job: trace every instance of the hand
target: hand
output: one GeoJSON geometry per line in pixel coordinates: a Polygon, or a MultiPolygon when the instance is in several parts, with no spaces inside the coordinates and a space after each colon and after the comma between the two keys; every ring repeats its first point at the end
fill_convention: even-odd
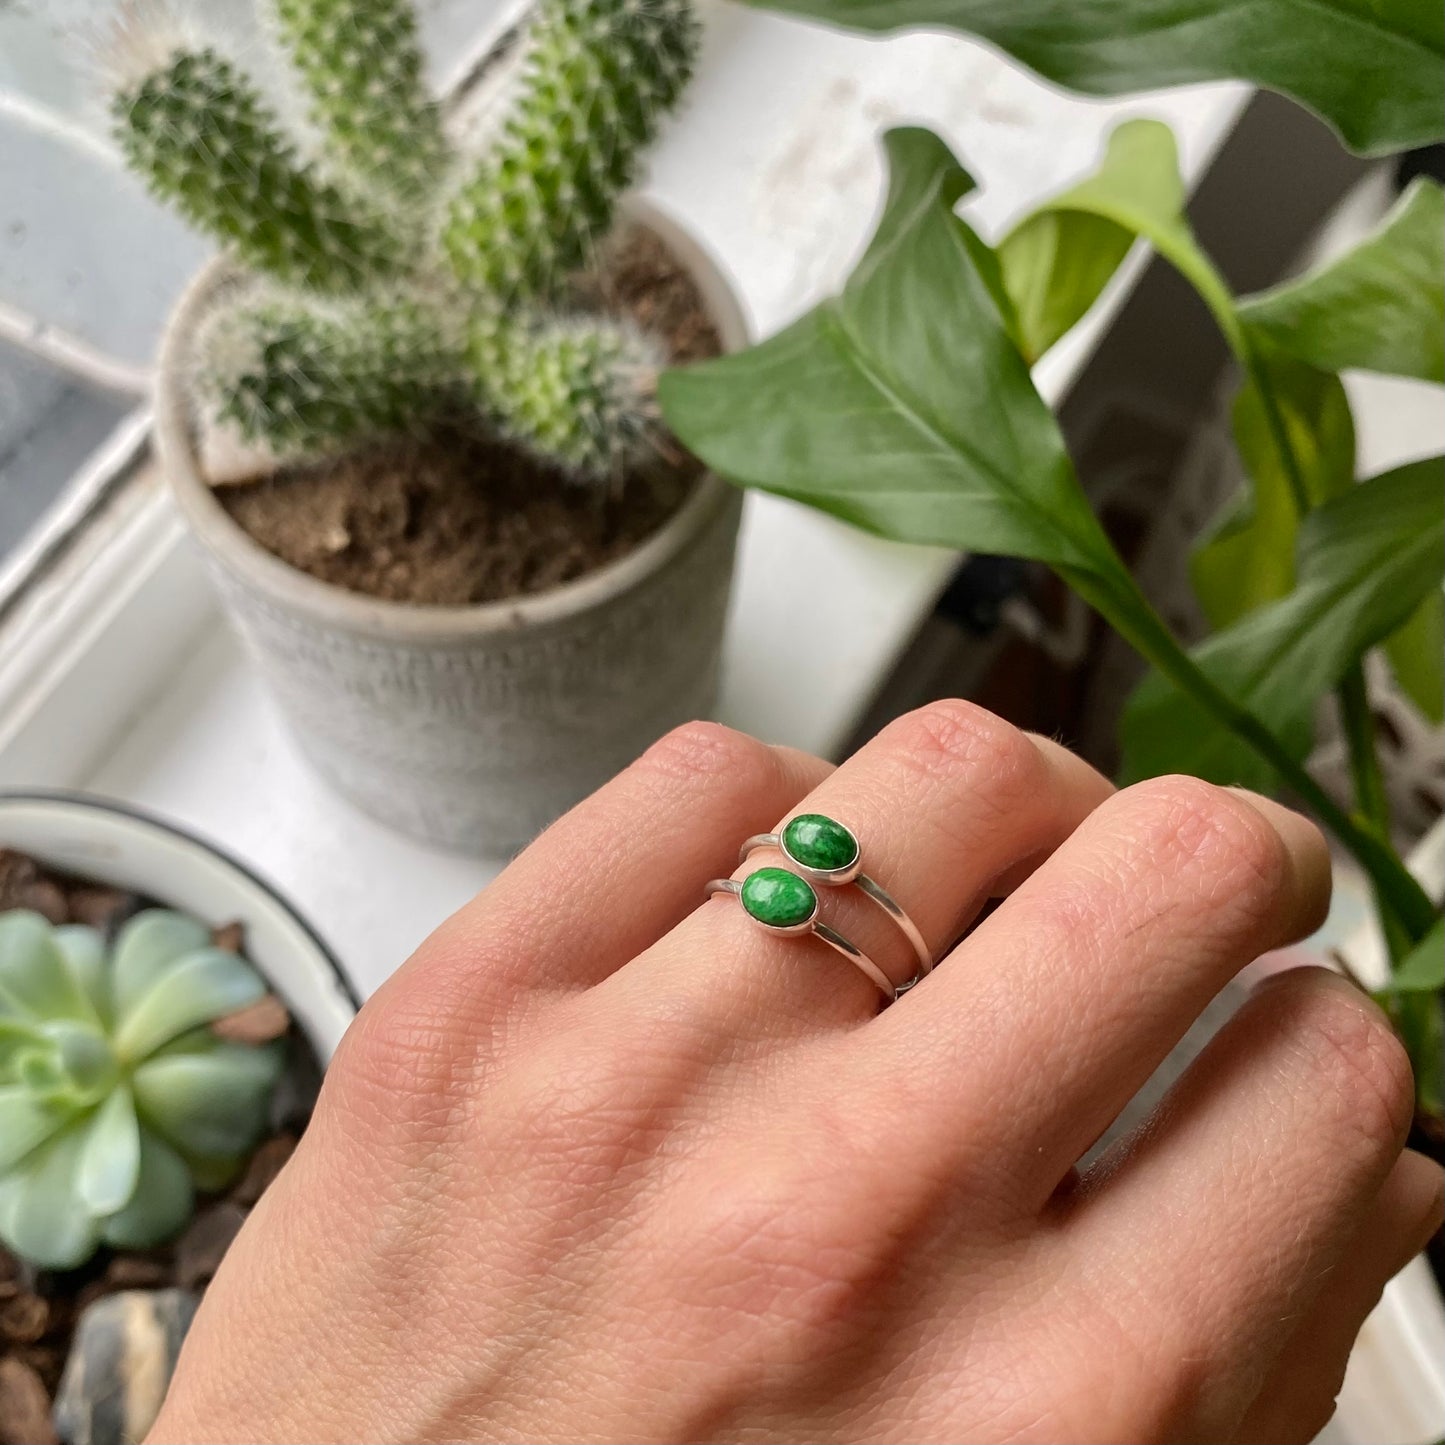
{"type": "MultiPolygon", "coordinates": [[[[1081,1179],[1074,1166],[1218,989],[1247,961],[1318,926],[1328,898],[1328,854],[1314,826],[1266,800],[1177,777],[1118,792],[1066,751],[963,703],[942,703],[897,721],[840,769],[706,724],[681,729],[543,835],[489,888],[439,929],[364,1009],[335,1057],[310,1131],[231,1249],[198,1315],[154,1440],[1303,1441],[1328,1418],[1353,1335],[1381,1288],[1440,1222],[1441,1174],[1402,1148],[1413,1091],[1406,1056],[1372,1003],[1324,970],[1294,971],[1262,987],[1188,1072],[1148,1129],[1081,1179]],[[874,986],[818,939],[768,936],[729,897],[700,902],[703,882],[732,868],[740,841],[799,810],[839,817],[860,836],[865,866],[908,908],[936,952],[957,940],[992,894],[1009,894],[917,988],[880,1013],[874,986]]],[[[853,888],[825,895],[825,915],[901,981],[912,961],[892,922],[853,888]]]]}

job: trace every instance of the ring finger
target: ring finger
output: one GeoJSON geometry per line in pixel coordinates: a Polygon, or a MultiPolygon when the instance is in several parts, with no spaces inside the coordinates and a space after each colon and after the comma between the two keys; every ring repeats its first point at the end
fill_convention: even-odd
{"type": "MultiPolygon", "coordinates": [[[[815,812],[840,821],[860,842],[862,868],[892,894],[916,924],[927,949],[935,959],[958,936],[1002,876],[1050,853],[1112,789],[1106,780],[1061,746],[1018,730],[973,704],[951,701],[932,704],[892,723],[809,794],[788,816],[815,812]]],[[[696,1008],[706,998],[728,1016],[727,1029],[790,1035],[868,1018],[877,1009],[880,993],[862,972],[813,937],[778,937],[756,926],[732,898],[703,905],[638,961],[609,981],[607,987],[667,1001],[682,989],[696,1008]]],[[[856,887],[818,888],[820,918],[864,951],[894,982],[905,982],[918,969],[914,951],[899,926],[856,887]]],[[[735,878],[786,860],[764,848],[737,868],[735,878]]]]}

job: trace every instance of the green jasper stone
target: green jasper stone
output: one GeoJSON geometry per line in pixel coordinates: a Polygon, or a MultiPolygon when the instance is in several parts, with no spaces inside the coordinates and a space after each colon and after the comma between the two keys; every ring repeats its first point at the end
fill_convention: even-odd
{"type": "Polygon", "coordinates": [[[783,868],[767,867],[755,871],[743,882],[740,897],[744,908],[750,916],[769,927],[788,928],[804,923],[812,916],[817,906],[817,895],[807,880],[783,868]]]}
{"type": "Polygon", "coordinates": [[[806,813],[791,820],[782,833],[785,850],[798,863],[821,872],[831,872],[848,867],[856,861],[859,852],[857,841],[847,828],[824,815],[806,813]]]}

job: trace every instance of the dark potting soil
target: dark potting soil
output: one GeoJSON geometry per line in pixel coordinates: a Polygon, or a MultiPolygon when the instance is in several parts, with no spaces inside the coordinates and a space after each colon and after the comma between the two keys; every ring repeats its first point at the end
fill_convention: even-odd
{"type": "MultiPolygon", "coordinates": [[[[175,1241],[145,1252],[101,1248],[87,1264],[73,1271],[37,1271],[0,1247],[0,1445],[53,1445],[56,1439],[50,1412],[80,1314],[97,1298],[123,1290],[182,1288],[202,1294],[246,1216],[290,1156],[310,1116],[320,1084],[321,1070],[307,1042],[283,1017],[278,1022],[286,1031],[287,1063],[273,1097],[270,1134],[258,1146],[239,1178],[224,1192],[198,1196],[193,1219],[175,1241]]],[[[110,935],[138,909],[158,905],[155,900],[85,879],[50,871],[23,853],[0,847],[0,909],[33,908],[56,924],[85,923],[110,935]]],[[[273,1037],[277,1027],[273,1004],[270,1012],[255,1006],[233,1020],[239,1028],[251,1021],[273,1037]]],[[[244,952],[243,929],[234,922],[214,931],[215,945],[244,952]]]]}
{"type": "MultiPolygon", "coordinates": [[[[663,439],[655,465],[626,477],[607,493],[574,484],[556,470],[494,438],[455,428],[384,444],[320,466],[287,469],[264,481],[218,488],[217,497],[234,520],[268,551],[324,582],[385,600],[427,605],[471,605],[544,590],[571,581],[629,552],[661,525],[687,495],[701,468],[674,441],[663,439]]],[[[628,316],[662,341],[675,364],[717,355],[721,344],[694,284],[655,235],[634,227],[619,237],[603,267],[577,284],[579,304],[628,316]]]]}

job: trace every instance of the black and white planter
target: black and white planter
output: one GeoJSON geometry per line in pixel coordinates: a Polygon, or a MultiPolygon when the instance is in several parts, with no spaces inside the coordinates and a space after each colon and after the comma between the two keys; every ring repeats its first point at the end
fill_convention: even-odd
{"type": "Polygon", "coordinates": [[[277,891],[232,857],[171,824],[108,800],[70,793],[0,792],[0,846],[19,850],[51,868],[140,894],[216,927],[238,920],[244,928],[244,954],[278,995],[324,1067],[361,1004],[326,945],[277,891]]]}

